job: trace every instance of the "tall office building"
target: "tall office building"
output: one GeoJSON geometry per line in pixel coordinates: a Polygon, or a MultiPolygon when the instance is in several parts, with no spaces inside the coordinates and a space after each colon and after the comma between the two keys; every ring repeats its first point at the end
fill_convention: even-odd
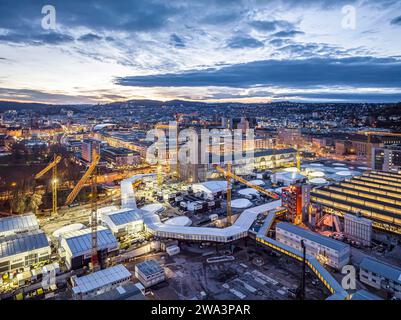
{"type": "Polygon", "coordinates": [[[92,162],[93,151],[95,150],[98,153],[96,154],[100,154],[100,146],[101,142],[100,140],[92,139],[85,139],[82,141],[81,150],[81,155],[82,159],[88,162],[92,162]]]}
{"type": "Polygon", "coordinates": [[[376,170],[385,171],[389,172],[392,171],[396,172],[401,171],[401,145],[393,145],[391,146],[387,146],[380,148],[374,148],[372,154],[372,168],[376,170]]]}

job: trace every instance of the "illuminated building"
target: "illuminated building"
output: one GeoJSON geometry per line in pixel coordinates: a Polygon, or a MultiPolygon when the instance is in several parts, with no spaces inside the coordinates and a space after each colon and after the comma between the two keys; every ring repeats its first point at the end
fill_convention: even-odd
{"type": "Polygon", "coordinates": [[[350,246],[346,244],[310,231],[285,222],[279,222],[276,226],[276,240],[297,250],[302,251],[301,244],[301,240],[304,240],[307,254],[315,257],[326,264],[336,269],[340,269],[349,262],[350,256],[350,246]]]}
{"type": "Polygon", "coordinates": [[[392,171],[395,172],[401,171],[401,145],[392,145],[394,146],[389,146],[381,148],[374,148],[372,154],[372,168],[376,170],[388,171],[388,172],[392,171]]]}
{"type": "Polygon", "coordinates": [[[22,233],[18,233],[0,238],[0,274],[17,270],[34,265],[35,263],[46,262],[50,259],[51,250],[49,242],[45,233],[40,230],[35,230],[22,233]]]}
{"type": "Polygon", "coordinates": [[[95,149],[97,154],[100,154],[100,143],[102,143],[98,140],[92,139],[85,139],[82,141],[81,148],[81,155],[82,159],[88,162],[92,162],[93,149],[94,150],[95,149]]]}
{"type": "Polygon", "coordinates": [[[282,189],[282,199],[283,205],[287,210],[287,216],[292,222],[297,224],[303,221],[307,220],[308,216],[307,215],[307,209],[309,205],[310,201],[310,195],[311,185],[294,185],[292,186],[286,187],[282,189]]]}
{"type": "Polygon", "coordinates": [[[401,234],[401,174],[376,171],[365,172],[362,176],[356,176],[349,180],[345,180],[337,184],[316,188],[311,191],[311,202],[321,206],[323,213],[335,214],[342,217],[347,213],[352,214],[358,214],[373,221],[373,227],[396,233],[401,234]]]}

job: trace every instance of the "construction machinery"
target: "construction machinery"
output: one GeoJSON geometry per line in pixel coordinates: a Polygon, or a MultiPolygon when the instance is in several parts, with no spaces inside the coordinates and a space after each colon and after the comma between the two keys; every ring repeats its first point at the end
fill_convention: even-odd
{"type": "Polygon", "coordinates": [[[52,214],[55,215],[57,214],[57,187],[58,183],[57,176],[57,166],[60,161],[61,161],[62,157],[59,155],[54,154],[53,161],[48,164],[45,168],[35,175],[35,179],[39,179],[40,178],[44,175],[51,170],[52,170],[52,178],[51,182],[52,190],[52,214]]]}
{"type": "Polygon", "coordinates": [[[91,184],[91,220],[90,220],[92,240],[92,246],[91,263],[90,267],[93,272],[98,266],[97,241],[97,194],[96,171],[96,167],[98,164],[100,159],[100,155],[94,150],[91,162],[87,170],[80,180],[76,185],[72,191],[68,196],[66,201],[66,205],[71,204],[87,181],[90,180],[91,184]]]}
{"type": "Polygon", "coordinates": [[[227,225],[231,225],[232,210],[231,207],[231,179],[233,179],[247,186],[256,190],[262,194],[263,194],[274,199],[279,199],[279,195],[274,192],[270,191],[267,190],[259,186],[255,185],[248,181],[238,176],[231,171],[232,166],[230,162],[227,165],[227,170],[218,165],[215,165],[214,168],[225,176],[227,180],[227,225]]]}

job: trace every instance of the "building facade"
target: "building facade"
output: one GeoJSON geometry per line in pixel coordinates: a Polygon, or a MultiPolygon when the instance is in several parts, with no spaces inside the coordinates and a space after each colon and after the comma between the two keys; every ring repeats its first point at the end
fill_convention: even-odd
{"type": "Polygon", "coordinates": [[[348,263],[350,258],[350,249],[349,245],[343,243],[296,226],[292,224],[284,222],[281,222],[276,225],[276,240],[297,250],[302,251],[301,240],[303,240],[305,245],[307,254],[316,257],[319,261],[332,267],[338,270],[348,263]]]}

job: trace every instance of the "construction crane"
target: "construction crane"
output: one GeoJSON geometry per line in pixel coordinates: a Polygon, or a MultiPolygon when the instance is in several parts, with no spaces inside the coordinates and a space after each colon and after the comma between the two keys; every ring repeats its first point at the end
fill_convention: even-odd
{"type": "Polygon", "coordinates": [[[245,185],[256,190],[262,194],[263,194],[274,199],[279,199],[279,196],[275,193],[267,190],[259,186],[255,185],[231,172],[231,167],[232,169],[231,163],[227,163],[227,170],[218,165],[215,165],[214,168],[219,172],[226,176],[227,182],[227,224],[231,226],[231,218],[232,214],[231,205],[231,179],[233,179],[244,184],[245,185]]]}
{"type": "Polygon", "coordinates": [[[96,171],[96,167],[100,159],[100,155],[94,150],[92,157],[92,161],[87,170],[80,180],[76,185],[72,191],[68,196],[66,202],[66,206],[72,203],[86,182],[90,179],[91,183],[91,222],[90,220],[91,228],[92,247],[91,260],[91,271],[94,271],[97,267],[98,263],[97,244],[97,194],[96,171]]]}
{"type": "Polygon", "coordinates": [[[91,165],[90,163],[89,167],[85,173],[76,185],[68,196],[66,200],[65,205],[69,205],[73,202],[80,191],[85,184],[89,179],[94,171],[100,159],[100,156],[95,153],[93,154],[91,165]]]}
{"type": "Polygon", "coordinates": [[[61,160],[62,159],[60,155],[55,154],[52,162],[48,164],[45,168],[35,175],[35,179],[39,179],[40,178],[44,175],[51,170],[52,170],[52,178],[51,182],[52,188],[52,211],[53,215],[57,215],[57,187],[58,183],[57,178],[57,166],[58,164],[61,160]]]}

